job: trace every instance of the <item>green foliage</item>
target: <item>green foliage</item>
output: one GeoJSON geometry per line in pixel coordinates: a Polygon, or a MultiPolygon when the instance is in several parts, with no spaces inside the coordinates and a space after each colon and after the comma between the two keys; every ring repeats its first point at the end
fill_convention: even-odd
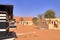
{"type": "Polygon", "coordinates": [[[34,17],[33,20],[32,20],[35,25],[37,25],[37,19],[38,21],[37,17],[34,17]]]}
{"type": "Polygon", "coordinates": [[[47,10],[44,14],[44,18],[55,18],[55,12],[52,10],[47,10]]]}

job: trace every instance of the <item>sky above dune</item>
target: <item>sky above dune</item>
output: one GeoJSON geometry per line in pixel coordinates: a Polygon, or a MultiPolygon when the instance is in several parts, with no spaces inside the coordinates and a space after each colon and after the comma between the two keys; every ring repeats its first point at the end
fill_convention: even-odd
{"type": "Polygon", "coordinates": [[[14,11],[13,9],[14,16],[32,16],[33,17],[39,15],[37,14],[42,14],[47,10],[51,9],[55,11],[57,17],[60,17],[60,0],[0,0],[0,4],[10,4],[14,5],[14,11]]]}

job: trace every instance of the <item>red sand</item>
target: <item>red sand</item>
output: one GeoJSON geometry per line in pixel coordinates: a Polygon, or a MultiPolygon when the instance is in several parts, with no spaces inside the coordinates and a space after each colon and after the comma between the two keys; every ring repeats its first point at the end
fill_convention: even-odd
{"type": "MultiPolygon", "coordinates": [[[[23,26],[19,25],[14,29],[12,29],[13,30],[15,31],[18,38],[15,39],[18,40],[60,40],[60,30],[41,30],[37,29],[33,26],[28,27],[30,26],[23,26]],[[23,35],[18,35],[19,33],[20,34],[21,34],[23,35]],[[27,33],[25,34],[24,34],[21,33],[27,33]],[[35,33],[32,33],[33,31],[35,33]],[[29,33],[30,31],[31,33],[29,33]]],[[[10,32],[11,30],[10,28],[10,32]]]]}

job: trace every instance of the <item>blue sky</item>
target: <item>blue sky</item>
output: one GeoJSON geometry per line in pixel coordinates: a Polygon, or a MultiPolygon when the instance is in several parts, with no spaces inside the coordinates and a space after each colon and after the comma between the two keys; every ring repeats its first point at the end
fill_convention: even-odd
{"type": "Polygon", "coordinates": [[[0,0],[0,4],[10,4],[14,5],[14,11],[13,9],[14,16],[34,16],[32,17],[39,15],[37,14],[41,14],[45,12],[46,10],[51,9],[55,11],[57,17],[60,17],[60,0],[0,0]]]}

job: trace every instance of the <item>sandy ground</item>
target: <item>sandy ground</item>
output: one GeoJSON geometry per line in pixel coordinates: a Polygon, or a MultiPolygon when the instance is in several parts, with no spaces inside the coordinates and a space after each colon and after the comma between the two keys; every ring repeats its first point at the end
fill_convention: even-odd
{"type": "Polygon", "coordinates": [[[14,39],[16,40],[60,40],[60,30],[47,30],[43,29],[43,30],[36,29],[36,27],[32,26],[27,26],[17,25],[17,27],[13,29],[10,29],[10,31],[12,31],[16,32],[17,38],[14,39]]]}

